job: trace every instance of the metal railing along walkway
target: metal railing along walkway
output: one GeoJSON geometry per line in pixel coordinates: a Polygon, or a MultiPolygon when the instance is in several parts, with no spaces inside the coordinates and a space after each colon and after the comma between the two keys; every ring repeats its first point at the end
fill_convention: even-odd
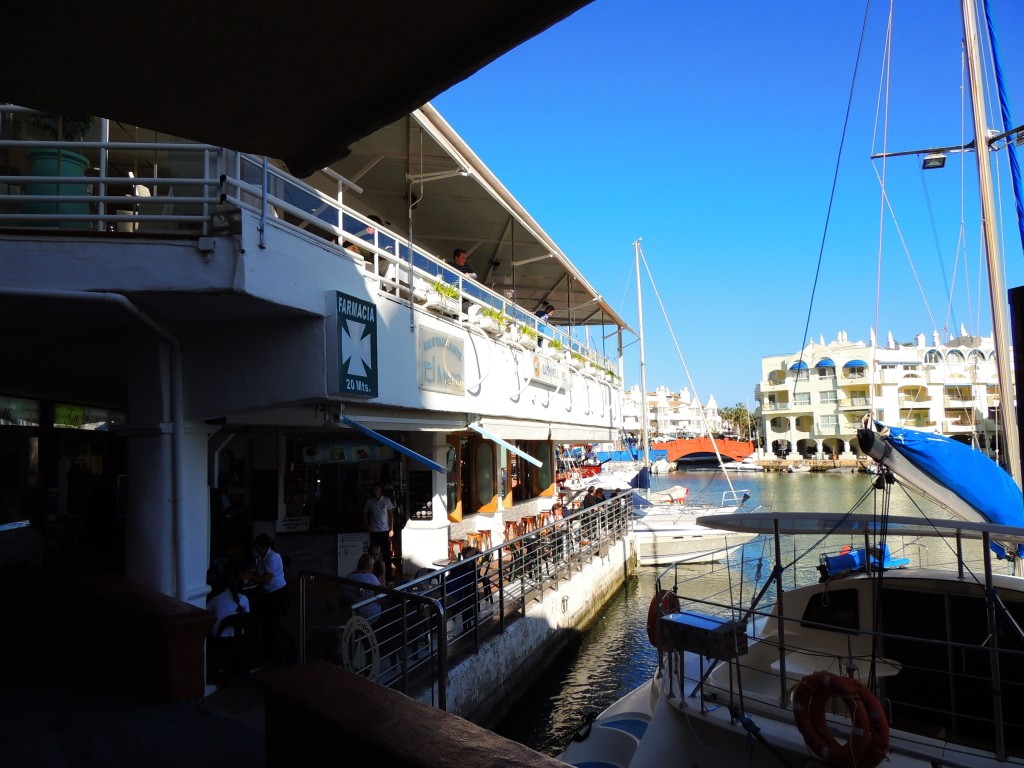
{"type": "Polygon", "coordinates": [[[433,571],[424,569],[417,577],[395,588],[375,587],[343,577],[310,572],[300,573],[299,590],[300,610],[299,643],[300,662],[326,660],[343,666],[348,670],[413,696],[431,689],[431,700],[439,709],[447,709],[446,673],[464,655],[478,653],[488,637],[503,632],[509,623],[526,616],[532,601],[542,602],[558,590],[559,582],[576,577],[592,559],[606,555],[612,543],[628,535],[632,516],[631,495],[623,494],[433,571]]]}

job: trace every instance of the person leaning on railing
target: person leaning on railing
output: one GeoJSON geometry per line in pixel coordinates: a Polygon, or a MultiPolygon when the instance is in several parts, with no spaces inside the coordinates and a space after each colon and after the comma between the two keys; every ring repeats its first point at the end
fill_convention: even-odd
{"type": "Polygon", "coordinates": [[[468,264],[468,254],[463,248],[456,248],[453,253],[453,267],[470,278],[477,279],[478,275],[468,264]]]}

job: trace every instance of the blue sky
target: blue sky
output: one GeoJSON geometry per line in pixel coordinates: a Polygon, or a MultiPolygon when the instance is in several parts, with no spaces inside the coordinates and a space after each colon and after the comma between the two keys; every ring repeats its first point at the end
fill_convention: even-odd
{"type": "MultiPolygon", "coordinates": [[[[632,244],[638,237],[655,282],[643,284],[647,388],[687,386],[686,369],[701,400],[713,394],[721,406],[752,402],[763,356],[796,352],[806,340],[831,340],[843,329],[851,340],[867,340],[877,317],[878,337],[907,341],[934,328],[992,333],[980,246],[974,154],[952,156],[943,170],[922,174],[914,156],[888,160],[885,185],[900,229],[882,212],[880,186],[870,154],[886,145],[891,152],[958,144],[973,137],[969,103],[961,101],[961,26],[958,0],[900,0],[895,10],[888,106],[879,97],[888,3],[873,2],[845,137],[844,125],[866,2],[819,0],[683,2],[679,0],[597,0],[437,97],[433,104],[633,329],[638,327],[632,244]],[[830,198],[841,139],[845,143],[830,211],[830,198]],[[823,264],[810,305],[820,251],[823,264]],[[966,245],[959,247],[962,220],[966,245]]],[[[990,0],[1013,125],[1024,124],[1024,1],[990,0]]],[[[1024,284],[1024,260],[1011,206],[1003,225],[1007,288],[1024,284]]],[[[626,385],[640,383],[636,344],[626,355],[626,385]]],[[[1012,195],[1004,160],[996,181],[1009,205],[1012,195]]],[[[988,124],[1001,125],[992,107],[988,124]]]]}

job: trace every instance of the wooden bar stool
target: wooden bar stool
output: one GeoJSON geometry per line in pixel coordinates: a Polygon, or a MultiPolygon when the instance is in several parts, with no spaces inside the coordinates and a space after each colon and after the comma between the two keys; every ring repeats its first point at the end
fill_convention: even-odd
{"type": "Polygon", "coordinates": [[[459,557],[467,545],[467,539],[453,539],[449,541],[449,546],[448,550],[449,560],[453,561],[460,558],[459,557]]]}
{"type": "Polygon", "coordinates": [[[482,536],[480,532],[476,531],[466,533],[466,541],[468,546],[477,548],[478,550],[482,550],[482,536]]]}
{"type": "Polygon", "coordinates": [[[520,535],[520,522],[513,520],[508,520],[504,522],[504,537],[506,541],[516,538],[520,535]]]}
{"type": "Polygon", "coordinates": [[[543,511],[539,513],[539,526],[543,527],[551,523],[553,519],[553,514],[549,511],[543,511]]]}
{"type": "Polygon", "coordinates": [[[488,529],[483,529],[476,532],[479,537],[479,547],[481,551],[485,551],[493,547],[492,540],[492,532],[488,529]]]}
{"type": "Polygon", "coordinates": [[[528,533],[537,530],[537,515],[526,515],[521,518],[522,533],[528,533]]]}

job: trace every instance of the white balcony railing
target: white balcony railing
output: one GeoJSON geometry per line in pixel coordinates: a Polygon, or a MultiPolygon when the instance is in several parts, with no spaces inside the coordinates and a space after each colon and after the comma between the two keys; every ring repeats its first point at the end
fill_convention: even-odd
{"type": "Polygon", "coordinates": [[[0,231],[28,230],[61,234],[74,230],[110,237],[193,237],[229,233],[241,226],[240,210],[258,216],[261,247],[269,226],[283,227],[298,237],[313,238],[340,253],[348,246],[363,255],[367,275],[377,275],[380,291],[400,300],[449,310],[450,319],[472,324],[514,345],[537,346],[576,370],[604,381],[618,381],[617,363],[560,330],[541,321],[532,312],[453,269],[441,259],[342,204],[343,190],[352,183],[325,169],[338,185],[332,196],[273,166],[267,159],[213,146],[172,139],[144,142],[125,140],[136,134],[109,120],[97,119],[99,140],[77,141],[40,140],[29,136],[26,127],[37,113],[22,107],[0,104],[0,154],[9,160],[0,170],[0,231]],[[152,169],[143,175],[127,174],[128,167],[152,169]],[[449,303],[434,286],[455,294],[449,303]],[[113,131],[118,131],[117,140],[109,140],[113,131]]]}

